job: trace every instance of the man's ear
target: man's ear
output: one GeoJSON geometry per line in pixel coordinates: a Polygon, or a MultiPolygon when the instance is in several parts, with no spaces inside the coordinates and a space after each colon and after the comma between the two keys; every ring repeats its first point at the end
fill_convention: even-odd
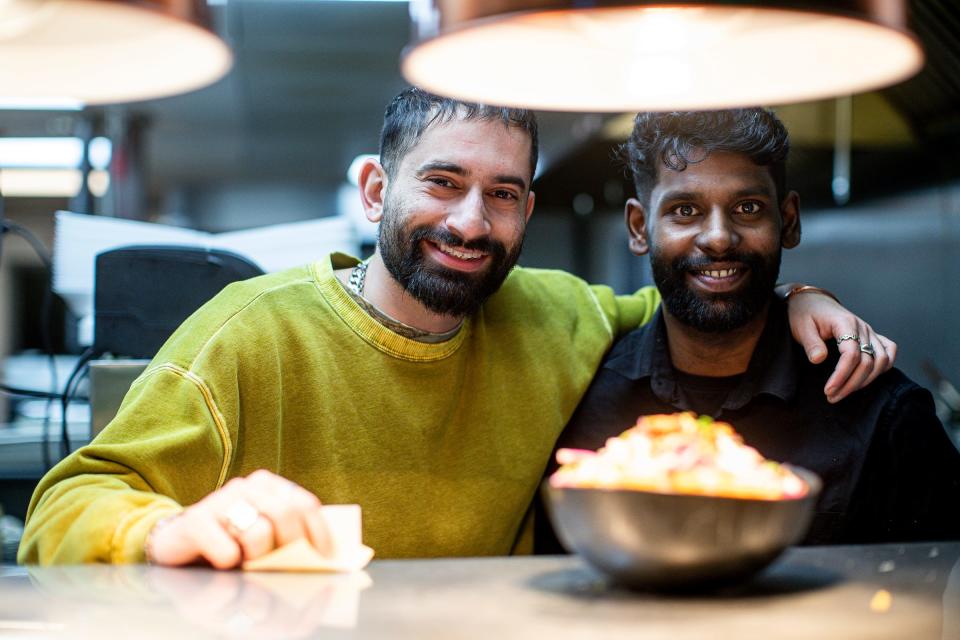
{"type": "Polygon", "coordinates": [[[629,245],[631,252],[638,256],[648,254],[649,248],[646,225],[647,219],[645,210],[642,204],[635,198],[631,198],[626,202],[625,209],[625,218],[628,231],[629,245]]]}
{"type": "Polygon", "coordinates": [[[800,243],[801,235],[800,207],[798,194],[794,191],[790,191],[781,204],[781,244],[783,248],[790,249],[795,247],[800,243]]]}
{"type": "Polygon", "coordinates": [[[367,219],[375,223],[381,221],[388,182],[388,175],[378,160],[370,158],[364,161],[360,169],[358,180],[361,199],[367,219]]]}

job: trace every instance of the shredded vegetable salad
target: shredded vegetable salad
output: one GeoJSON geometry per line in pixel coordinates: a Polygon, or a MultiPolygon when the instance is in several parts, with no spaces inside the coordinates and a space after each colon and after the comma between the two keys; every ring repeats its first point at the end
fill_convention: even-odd
{"type": "Polygon", "coordinates": [[[808,492],[807,484],[786,466],[765,459],[756,449],[746,445],[730,424],[689,413],[640,417],[636,425],[619,436],[608,439],[605,446],[595,452],[577,449],[559,449],[556,458],[562,467],[550,477],[551,485],[559,487],[630,489],[664,493],[705,495],[739,498],[774,500],[800,498],[808,492]]]}

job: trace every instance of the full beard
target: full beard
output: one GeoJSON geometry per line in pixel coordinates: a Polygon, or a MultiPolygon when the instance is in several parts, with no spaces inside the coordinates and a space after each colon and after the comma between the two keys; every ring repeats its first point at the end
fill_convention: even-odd
{"type": "Polygon", "coordinates": [[[511,250],[499,242],[486,238],[466,242],[446,230],[425,225],[411,228],[400,225],[401,216],[385,211],[378,236],[378,248],[385,266],[396,281],[415,299],[436,314],[459,317],[477,312],[484,301],[497,291],[518,259],[522,248],[522,238],[511,250]],[[426,261],[421,246],[424,240],[487,253],[490,261],[488,268],[480,272],[467,273],[454,270],[426,261]]]}
{"type": "Polygon", "coordinates": [[[729,331],[743,327],[765,309],[771,298],[779,273],[781,255],[779,249],[775,255],[767,257],[753,253],[732,253],[716,259],[679,257],[670,262],[661,256],[654,250],[651,255],[651,264],[654,280],[659,291],[664,305],[671,315],[687,326],[705,333],[716,333],[729,331]],[[721,262],[739,262],[748,270],[745,286],[737,292],[710,294],[692,290],[687,281],[687,274],[693,271],[707,269],[713,264],[721,262]]]}

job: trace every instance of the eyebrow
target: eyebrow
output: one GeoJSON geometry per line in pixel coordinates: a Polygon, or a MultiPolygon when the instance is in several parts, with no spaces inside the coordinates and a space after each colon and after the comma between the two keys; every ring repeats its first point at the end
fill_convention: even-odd
{"type": "MultiPolygon", "coordinates": [[[[763,186],[758,185],[740,189],[733,194],[733,199],[748,197],[753,197],[762,196],[775,199],[775,195],[763,186]]],[[[664,193],[661,197],[661,201],[692,200],[698,200],[702,195],[701,193],[689,191],[672,191],[664,193]]]]}
{"type": "MultiPolygon", "coordinates": [[[[442,171],[462,176],[466,176],[469,172],[460,165],[453,163],[441,161],[430,161],[420,166],[416,173],[417,176],[421,176],[432,171],[442,171]]],[[[505,174],[501,174],[493,177],[494,182],[498,183],[514,185],[525,191],[528,187],[525,180],[518,176],[505,174]]]]}
{"type": "Polygon", "coordinates": [[[440,161],[432,161],[420,166],[416,173],[419,176],[432,171],[443,171],[460,175],[466,175],[467,171],[459,165],[452,163],[440,161]]]}

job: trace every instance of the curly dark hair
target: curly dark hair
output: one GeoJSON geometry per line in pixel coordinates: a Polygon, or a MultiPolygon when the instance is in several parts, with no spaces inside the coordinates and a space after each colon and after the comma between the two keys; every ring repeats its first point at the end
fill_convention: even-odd
{"type": "Polygon", "coordinates": [[[759,107],[711,111],[665,112],[642,112],[637,114],[631,136],[620,149],[620,154],[631,171],[638,199],[648,202],[661,165],[682,172],[688,164],[703,161],[712,151],[724,151],[745,154],[756,164],[768,168],[774,181],[778,200],[782,201],[786,194],[786,161],[789,151],[789,135],[783,124],[771,111],[759,107]]]}
{"type": "Polygon", "coordinates": [[[447,122],[456,118],[467,120],[500,120],[507,126],[518,127],[529,134],[531,141],[530,169],[532,178],[535,172],[538,158],[538,125],[534,112],[527,110],[470,103],[435,95],[415,87],[409,87],[396,96],[386,109],[380,141],[380,161],[388,175],[393,176],[396,168],[402,159],[432,124],[447,122]]]}

